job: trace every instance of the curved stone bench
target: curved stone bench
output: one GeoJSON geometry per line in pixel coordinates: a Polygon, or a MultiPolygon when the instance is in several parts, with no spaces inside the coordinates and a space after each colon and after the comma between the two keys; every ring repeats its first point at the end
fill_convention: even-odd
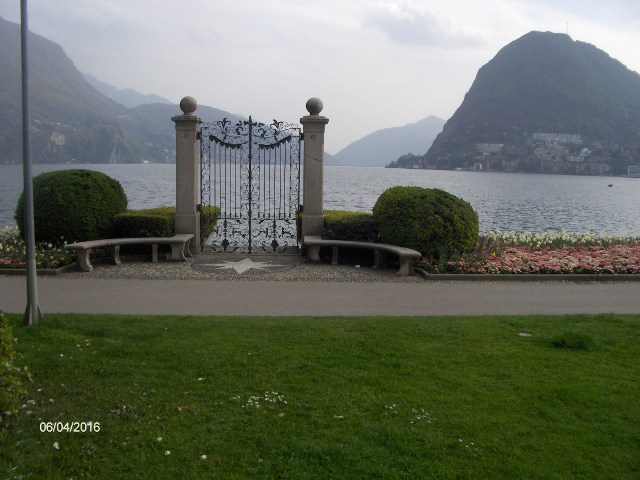
{"type": "Polygon", "coordinates": [[[353,248],[362,248],[374,250],[375,259],[373,268],[377,269],[386,267],[386,254],[390,253],[398,256],[400,260],[400,267],[398,272],[398,276],[405,276],[413,274],[413,269],[415,262],[422,256],[419,252],[413,249],[386,244],[367,242],[322,239],[320,236],[314,236],[306,235],[303,240],[304,247],[307,247],[307,259],[311,261],[320,261],[319,254],[320,248],[324,246],[328,247],[332,247],[332,264],[337,266],[338,260],[338,251],[340,247],[353,248]]]}
{"type": "Polygon", "coordinates": [[[151,245],[152,249],[152,262],[157,262],[158,258],[158,245],[163,244],[167,244],[171,246],[171,261],[186,261],[186,256],[192,256],[189,250],[189,243],[193,238],[194,234],[177,234],[171,237],[152,237],[130,238],[117,238],[96,240],[74,243],[66,245],[64,249],[77,252],[78,269],[89,273],[93,268],[90,262],[90,252],[94,249],[104,247],[110,247],[110,258],[112,263],[116,265],[120,265],[120,246],[137,244],[142,245],[151,245]]]}

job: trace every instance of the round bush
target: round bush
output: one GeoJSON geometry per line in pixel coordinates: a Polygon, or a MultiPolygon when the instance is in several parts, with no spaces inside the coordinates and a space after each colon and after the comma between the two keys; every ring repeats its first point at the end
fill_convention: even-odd
{"type": "MultiPolygon", "coordinates": [[[[59,243],[62,238],[68,242],[83,241],[111,237],[112,218],[117,214],[125,211],[127,206],[127,198],[119,182],[104,174],[96,171],[78,169],[76,170],[61,170],[41,174],[33,178],[33,192],[35,236],[37,242],[59,243]]],[[[24,192],[19,199],[15,215],[15,219],[23,238],[25,237],[24,226],[24,192]]]]}
{"type": "Polygon", "coordinates": [[[378,224],[381,242],[415,249],[428,258],[437,260],[472,250],[477,244],[479,237],[478,216],[469,203],[443,190],[417,187],[392,187],[381,194],[372,210],[378,224]]]}

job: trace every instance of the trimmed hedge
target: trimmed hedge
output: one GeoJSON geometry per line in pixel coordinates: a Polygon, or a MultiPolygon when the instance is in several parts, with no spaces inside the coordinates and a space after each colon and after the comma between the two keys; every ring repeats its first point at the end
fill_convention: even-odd
{"type": "Polygon", "coordinates": [[[388,189],[380,195],[373,209],[373,213],[380,231],[381,242],[415,249],[431,260],[439,260],[472,250],[477,244],[479,237],[479,225],[477,215],[469,203],[443,190],[417,187],[405,187],[399,186],[388,189]]]}
{"type": "MultiPolygon", "coordinates": [[[[112,236],[112,220],[115,215],[126,210],[127,198],[119,182],[100,172],[81,169],[73,169],[43,173],[33,178],[33,195],[35,238],[37,242],[59,243],[63,240],[70,242],[108,238],[112,236]]],[[[24,191],[19,198],[15,214],[15,219],[22,237],[25,238],[24,219],[24,191]]]]}
{"type": "Polygon", "coordinates": [[[379,237],[378,227],[376,221],[371,213],[363,212],[355,212],[336,210],[324,210],[324,229],[322,234],[322,238],[354,241],[377,242],[379,237]]]}
{"type": "Polygon", "coordinates": [[[137,210],[131,210],[115,215],[113,222],[113,236],[118,238],[139,237],[163,237],[172,236],[174,232],[174,227],[175,207],[158,207],[160,208],[137,210]]]}
{"type": "MultiPolygon", "coordinates": [[[[158,208],[139,210],[131,210],[118,214],[114,218],[113,232],[115,237],[161,237],[172,236],[175,232],[174,227],[175,221],[176,207],[158,207],[158,208]]],[[[204,206],[201,215],[201,234],[202,238],[207,238],[212,234],[220,214],[220,207],[212,206],[204,206]]]]}
{"type": "MultiPolygon", "coordinates": [[[[353,241],[374,242],[378,241],[378,232],[377,225],[371,213],[363,212],[356,212],[336,210],[324,210],[323,214],[324,218],[324,227],[321,237],[327,239],[336,239],[353,241]]],[[[340,263],[347,264],[359,264],[365,266],[372,266],[374,259],[374,255],[372,251],[366,249],[350,248],[341,248],[339,258],[340,263]]],[[[328,247],[324,247],[320,249],[320,256],[323,261],[330,261],[332,256],[332,249],[328,247]]]]}
{"type": "Polygon", "coordinates": [[[15,340],[13,336],[11,326],[5,316],[0,311],[0,438],[5,434],[9,419],[17,414],[20,403],[26,392],[24,385],[24,381],[26,373],[13,365],[16,356],[15,349],[15,340]]]}
{"type": "Polygon", "coordinates": [[[201,239],[205,240],[209,238],[213,232],[216,226],[218,220],[220,216],[220,208],[217,206],[202,206],[200,214],[201,226],[201,239]]]}

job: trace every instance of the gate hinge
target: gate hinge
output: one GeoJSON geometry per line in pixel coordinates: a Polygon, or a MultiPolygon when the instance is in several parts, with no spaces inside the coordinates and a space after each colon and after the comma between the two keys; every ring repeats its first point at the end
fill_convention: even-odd
{"type": "Polygon", "coordinates": [[[197,131],[196,134],[196,138],[197,140],[201,140],[201,133],[202,133],[201,131],[197,131]]]}
{"type": "Polygon", "coordinates": [[[300,140],[303,141],[304,141],[304,132],[301,132],[299,136],[300,140]]]}

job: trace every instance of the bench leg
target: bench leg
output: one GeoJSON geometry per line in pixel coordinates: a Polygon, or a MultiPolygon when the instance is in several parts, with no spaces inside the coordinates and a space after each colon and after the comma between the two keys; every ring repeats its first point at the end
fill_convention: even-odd
{"type": "Polygon", "coordinates": [[[120,245],[113,245],[111,248],[111,260],[112,264],[116,265],[120,265],[121,264],[120,257],[119,252],[120,254],[120,245]]]}
{"type": "Polygon", "coordinates": [[[156,244],[152,244],[152,263],[156,263],[158,260],[158,245],[156,244]]]}
{"type": "Polygon", "coordinates": [[[320,249],[320,246],[308,246],[307,249],[307,258],[309,261],[318,262],[320,261],[319,253],[320,249]]]}
{"type": "Polygon", "coordinates": [[[332,265],[337,265],[338,263],[338,257],[339,249],[337,246],[333,246],[332,249],[332,265]]]}
{"type": "Polygon", "coordinates": [[[190,251],[190,243],[189,241],[185,243],[183,249],[183,254],[187,257],[191,257],[193,256],[191,252],[190,251]]]}
{"type": "Polygon", "coordinates": [[[93,270],[93,266],[91,265],[89,257],[90,257],[90,250],[89,249],[83,250],[77,252],[77,258],[78,268],[82,271],[86,272],[90,272],[93,270]]]}
{"type": "Polygon", "coordinates": [[[172,243],[171,246],[171,255],[170,260],[173,261],[180,261],[185,262],[186,258],[184,254],[184,243],[176,244],[172,243]]]}
{"type": "Polygon", "coordinates": [[[374,250],[374,262],[373,269],[382,269],[386,268],[387,264],[387,260],[386,253],[382,251],[378,250],[374,250]]]}
{"type": "Polygon", "coordinates": [[[415,259],[408,257],[400,257],[400,266],[399,270],[397,274],[399,276],[407,276],[413,274],[413,268],[415,263],[415,259]]]}

